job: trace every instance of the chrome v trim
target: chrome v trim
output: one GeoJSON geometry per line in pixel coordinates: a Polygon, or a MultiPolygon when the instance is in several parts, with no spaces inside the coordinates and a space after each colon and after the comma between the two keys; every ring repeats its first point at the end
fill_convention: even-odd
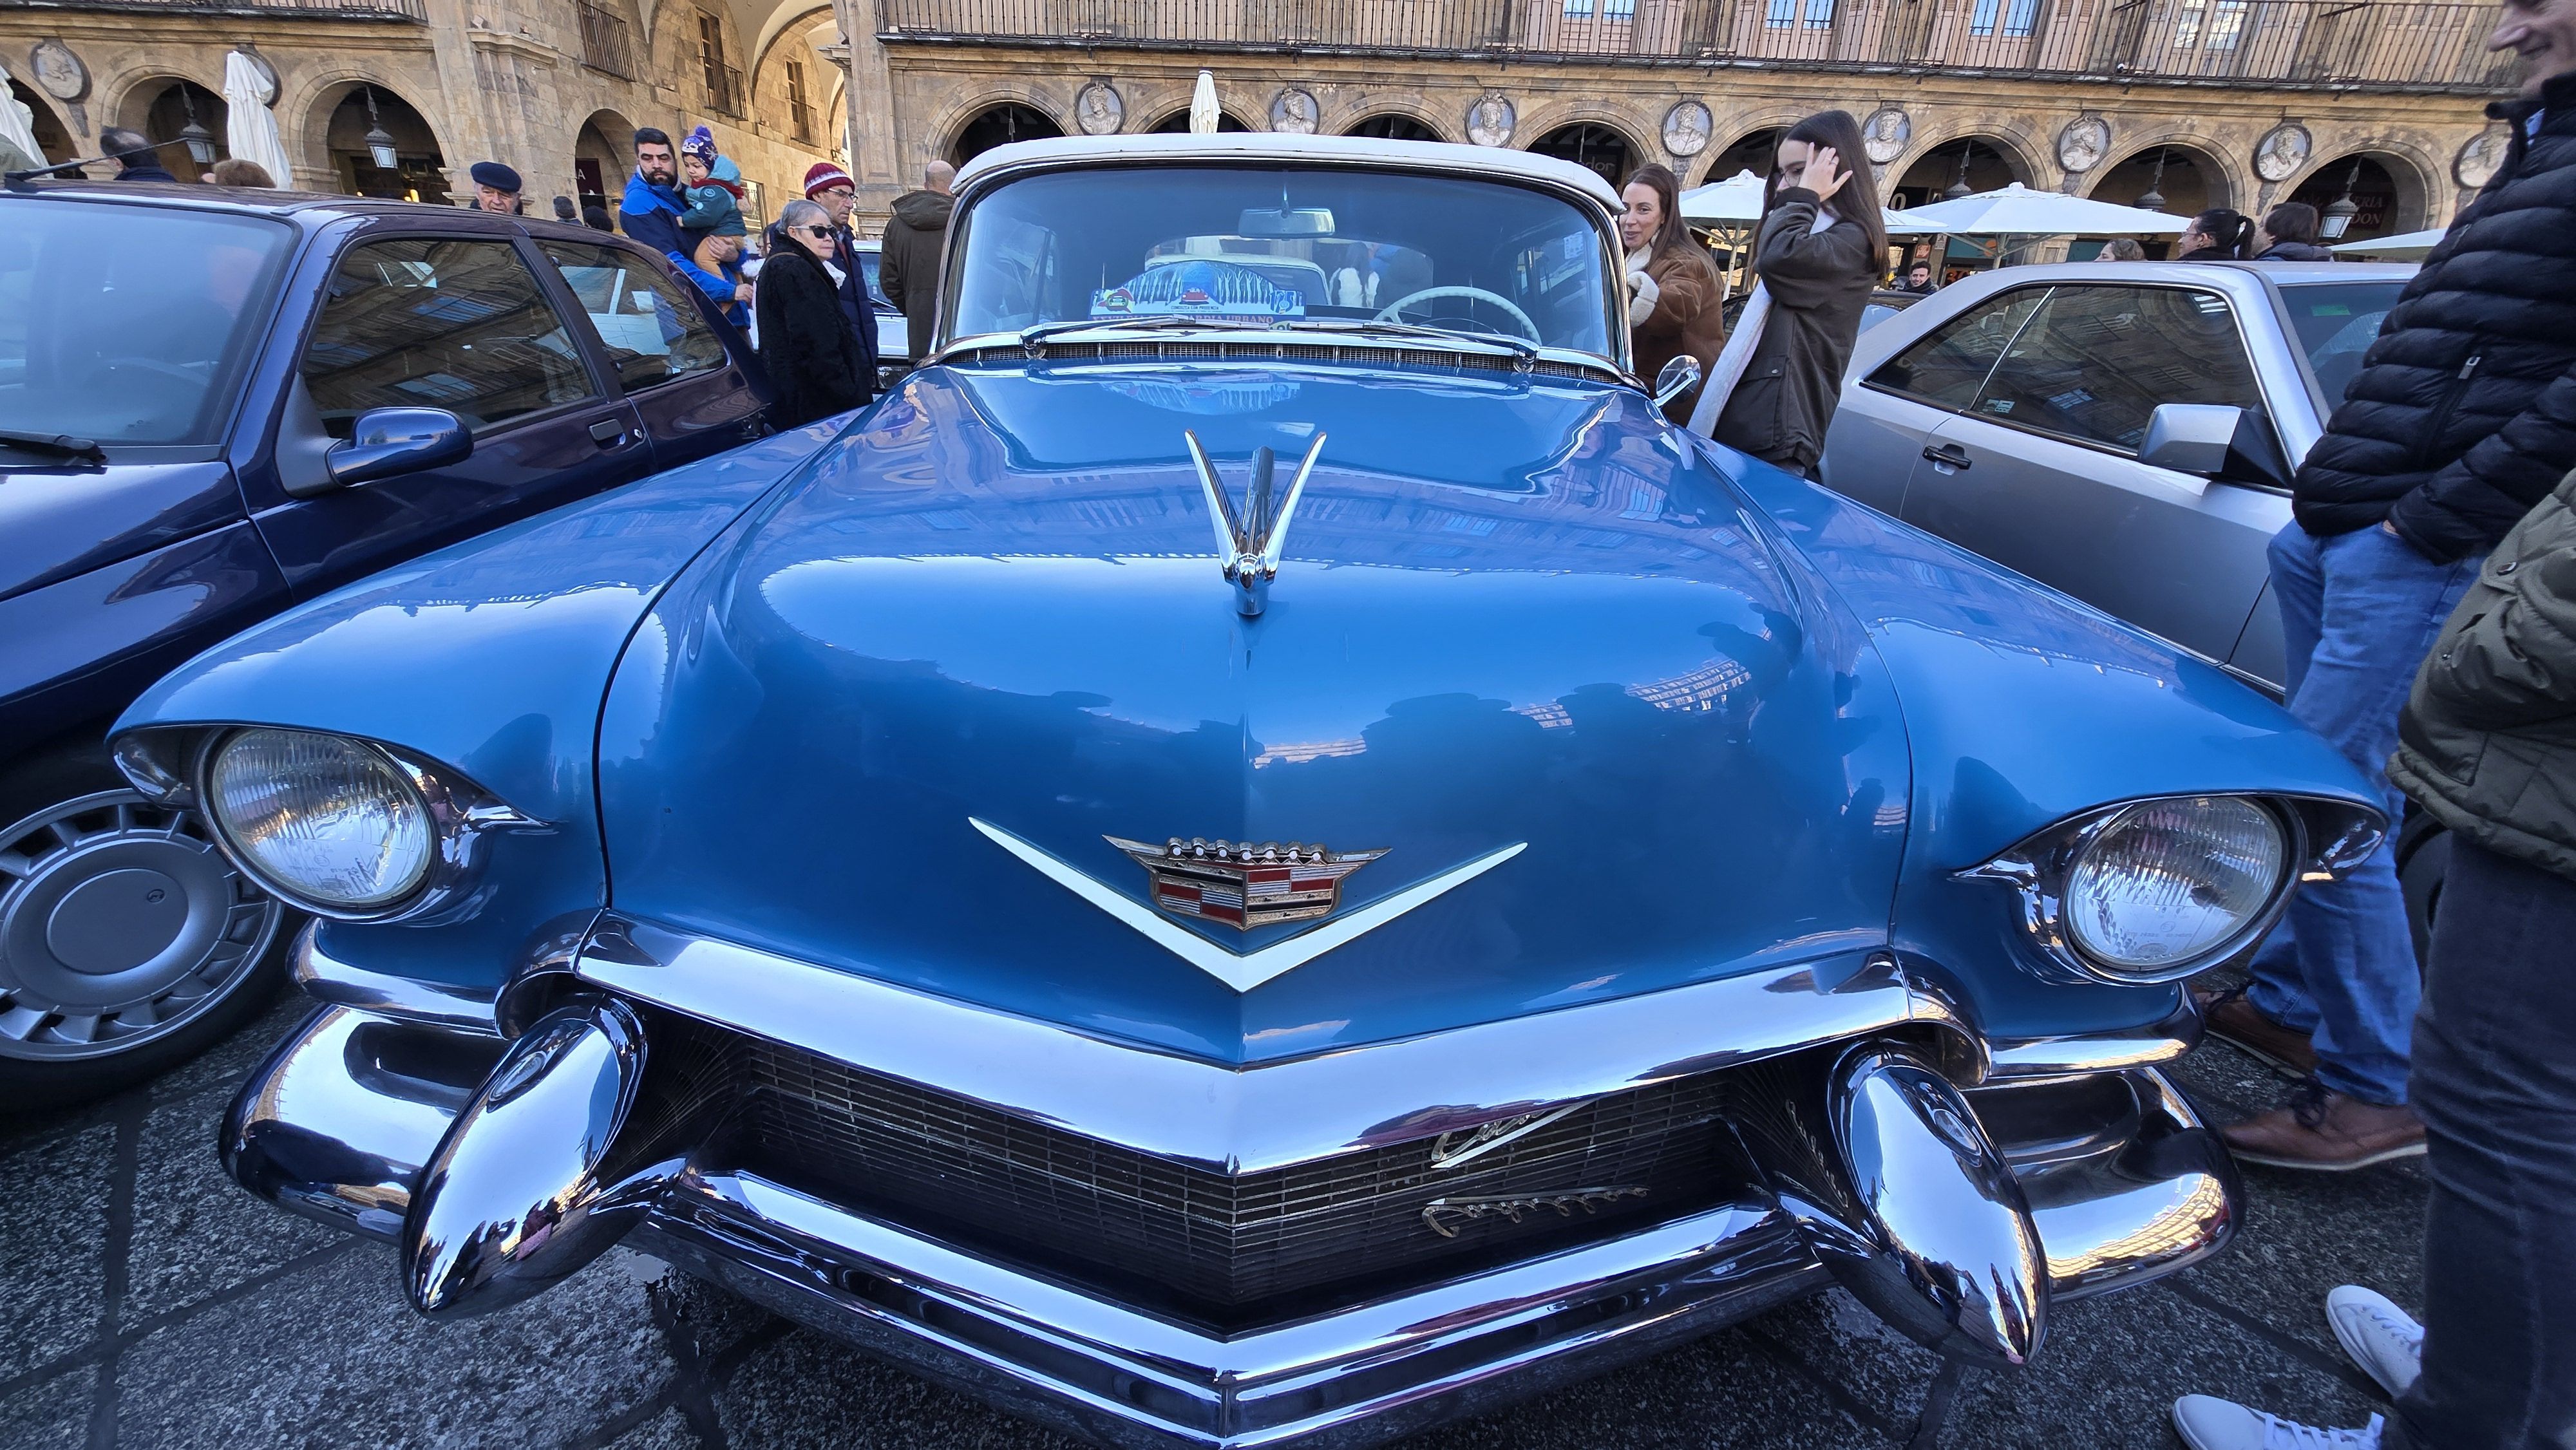
{"type": "Polygon", "coordinates": [[[1249,954],[1237,954],[1188,930],[1000,827],[970,816],[968,824],[1036,870],[1238,992],[1247,992],[1404,914],[1520,854],[1528,843],[1517,843],[1486,854],[1375,903],[1249,954]]]}
{"type": "Polygon", "coordinates": [[[861,974],[643,922],[609,917],[593,935],[576,968],[586,982],[662,1008],[1143,1152],[1234,1172],[1255,1172],[1520,1117],[1591,1097],[1732,1066],[1809,1046],[1907,1026],[1969,1038],[1974,1029],[1938,996],[1914,985],[1892,959],[1862,945],[1675,988],[1281,1060],[1242,1064],[1193,1057],[892,985],[861,974]]]}

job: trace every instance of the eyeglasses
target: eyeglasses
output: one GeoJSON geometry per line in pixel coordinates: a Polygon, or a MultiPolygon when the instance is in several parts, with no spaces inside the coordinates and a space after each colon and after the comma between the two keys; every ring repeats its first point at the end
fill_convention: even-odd
{"type": "Polygon", "coordinates": [[[832,235],[832,228],[827,225],[813,225],[794,229],[819,239],[829,239],[832,235]]]}

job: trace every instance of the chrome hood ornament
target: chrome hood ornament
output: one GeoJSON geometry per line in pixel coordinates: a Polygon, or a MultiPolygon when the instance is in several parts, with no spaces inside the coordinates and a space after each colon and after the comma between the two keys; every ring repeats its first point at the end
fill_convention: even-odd
{"type": "Polygon", "coordinates": [[[1200,478],[1216,536],[1217,550],[1224,576],[1235,585],[1236,607],[1243,618],[1259,617],[1265,610],[1268,584],[1278,571],[1288,527],[1326,439],[1318,431],[1284,494],[1274,492],[1275,456],[1269,447],[1258,448],[1253,455],[1251,482],[1244,509],[1239,515],[1195,431],[1185,430],[1185,440],[1200,478]]]}

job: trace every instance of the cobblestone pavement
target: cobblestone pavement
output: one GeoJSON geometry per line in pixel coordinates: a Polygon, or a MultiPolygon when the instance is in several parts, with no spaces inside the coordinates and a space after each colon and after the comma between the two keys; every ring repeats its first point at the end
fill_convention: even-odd
{"type": "MultiPolygon", "coordinates": [[[[455,1325],[430,1326],[399,1304],[390,1248],[353,1240],[267,1207],[224,1180],[213,1155],[214,1126],[238,1079],[301,1014],[291,999],[209,1055],[148,1086],[69,1116],[0,1124],[0,1447],[258,1450],[268,1447],[905,1447],[1066,1447],[1066,1442],[693,1284],[623,1249],[524,1306],[455,1325]]],[[[1408,1442],[1407,1450],[1671,1447],[2151,1447],[2172,1450],[2165,1409],[2177,1393],[2219,1392],[2314,1421],[2355,1425],[2381,1405],[2371,1384],[2342,1360],[2321,1317],[2322,1296],[2335,1282],[2364,1281],[2415,1307],[2425,1183],[2419,1162],[2335,1177],[2249,1170],[2250,1223],[2229,1252],[2185,1275],[2062,1310],[2036,1367],[2012,1376],[1947,1369],[1838,1295],[1807,1301],[1600,1379],[1408,1442]]],[[[2250,1060],[2212,1043],[2179,1074],[2218,1117],[2273,1103],[2280,1085],[2250,1060]]]]}

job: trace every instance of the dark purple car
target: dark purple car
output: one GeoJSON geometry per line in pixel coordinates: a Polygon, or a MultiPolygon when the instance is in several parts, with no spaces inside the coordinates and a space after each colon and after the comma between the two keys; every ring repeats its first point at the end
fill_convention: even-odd
{"type": "Polygon", "coordinates": [[[624,239],[572,226],[396,202],[179,185],[43,183],[0,191],[0,1105],[0,1111],[96,1094],[201,1050],[258,1007],[279,970],[287,911],[225,863],[196,814],[153,806],[125,785],[102,743],[107,725],[142,689],[186,658],[284,607],[438,546],[741,443],[766,431],[767,383],[744,340],[711,317],[661,259],[624,239]]]}

